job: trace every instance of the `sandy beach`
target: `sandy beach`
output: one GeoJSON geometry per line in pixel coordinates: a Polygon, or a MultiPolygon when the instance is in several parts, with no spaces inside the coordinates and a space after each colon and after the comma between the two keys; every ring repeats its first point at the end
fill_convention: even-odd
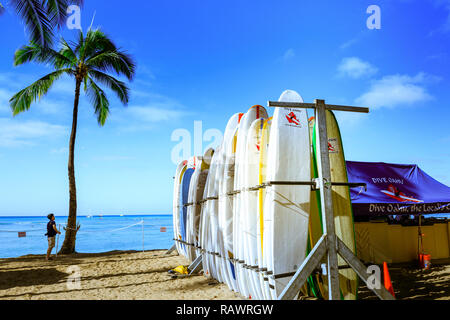
{"type": "MultiPolygon", "coordinates": [[[[167,271],[180,265],[187,265],[188,261],[184,257],[174,254],[166,255],[165,251],[128,252],[120,251],[96,254],[79,254],[68,256],[60,256],[55,260],[46,262],[43,256],[27,256],[14,259],[0,259],[0,299],[41,300],[140,300],[144,299],[157,300],[222,300],[241,299],[238,295],[229,290],[227,286],[216,281],[208,279],[202,275],[187,277],[172,277],[167,271]],[[68,289],[66,281],[70,280],[71,266],[78,266],[81,275],[80,284],[81,288],[68,289]]],[[[69,285],[75,285],[72,280],[69,285]]]]}
{"type": "MultiPolygon", "coordinates": [[[[171,276],[167,271],[180,265],[187,265],[188,261],[181,256],[174,254],[166,255],[164,250],[142,252],[130,251],[117,251],[95,254],[77,254],[69,256],[60,256],[55,260],[46,262],[43,256],[35,255],[9,259],[0,259],[0,300],[16,299],[23,300],[181,300],[243,300],[238,294],[229,290],[227,286],[200,274],[193,276],[171,276]],[[80,277],[79,287],[76,287],[77,281],[70,281],[77,277],[73,272],[78,270],[80,277]]],[[[424,271],[410,267],[391,267],[390,272],[397,299],[417,299],[450,300],[450,265],[436,266],[429,270],[424,271]]],[[[377,298],[362,285],[359,294],[359,299],[375,299],[377,298]]]]}

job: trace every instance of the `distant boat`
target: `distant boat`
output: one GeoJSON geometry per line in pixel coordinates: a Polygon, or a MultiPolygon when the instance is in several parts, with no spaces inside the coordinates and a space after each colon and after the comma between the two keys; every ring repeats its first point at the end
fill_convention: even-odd
{"type": "Polygon", "coordinates": [[[125,214],[121,214],[120,217],[123,217],[124,215],[125,214]]]}
{"type": "Polygon", "coordinates": [[[86,218],[92,218],[92,216],[91,215],[87,215],[86,218]]]}

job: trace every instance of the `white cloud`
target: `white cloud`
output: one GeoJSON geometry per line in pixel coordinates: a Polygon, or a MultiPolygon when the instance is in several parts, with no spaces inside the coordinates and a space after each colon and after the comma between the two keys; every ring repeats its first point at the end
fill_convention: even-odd
{"type": "Polygon", "coordinates": [[[345,77],[349,77],[354,79],[358,79],[364,77],[369,77],[373,75],[378,71],[376,67],[372,66],[371,64],[360,59],[356,57],[348,57],[343,59],[338,67],[338,76],[345,77]]]}
{"type": "Polygon", "coordinates": [[[359,39],[358,38],[354,38],[352,39],[351,39],[340,45],[340,49],[342,49],[342,50],[347,48],[351,46],[356,43],[359,39]]]}
{"type": "Polygon", "coordinates": [[[34,145],[37,139],[44,138],[54,137],[66,134],[66,128],[62,126],[39,121],[19,121],[9,118],[0,118],[0,146],[5,147],[14,147],[28,145],[34,145]]]}
{"type": "Polygon", "coordinates": [[[169,121],[180,118],[185,112],[177,110],[172,109],[168,109],[163,107],[157,106],[134,106],[128,108],[128,113],[133,117],[143,122],[151,123],[155,123],[160,122],[169,121]]]}
{"type": "Polygon", "coordinates": [[[103,156],[97,156],[93,157],[94,162],[95,161],[99,161],[103,162],[108,161],[127,161],[134,160],[137,158],[129,156],[113,155],[105,155],[103,156]]]}
{"type": "Polygon", "coordinates": [[[4,113],[9,111],[10,110],[9,105],[9,100],[12,96],[11,92],[9,90],[2,88],[0,88],[0,113],[4,113]]]}
{"type": "Polygon", "coordinates": [[[52,154],[68,154],[69,150],[68,147],[62,147],[60,148],[53,149],[49,152],[52,154]]]}
{"type": "Polygon", "coordinates": [[[382,79],[373,81],[369,90],[358,98],[356,100],[357,105],[366,106],[375,109],[385,107],[395,107],[401,105],[411,105],[417,103],[426,102],[434,98],[428,92],[424,85],[433,81],[438,81],[437,77],[430,76],[423,73],[420,73],[413,77],[406,75],[391,75],[383,77],[382,79]]]}
{"type": "Polygon", "coordinates": [[[133,93],[141,103],[135,103],[126,108],[120,108],[116,107],[111,110],[111,122],[119,126],[119,129],[126,131],[142,131],[153,130],[157,124],[171,124],[172,122],[180,120],[181,118],[190,114],[186,107],[174,99],[158,94],[146,91],[133,90],[133,93]]]}
{"type": "Polygon", "coordinates": [[[282,57],[283,62],[284,61],[287,61],[295,57],[295,53],[294,49],[291,48],[287,50],[282,57]]]}

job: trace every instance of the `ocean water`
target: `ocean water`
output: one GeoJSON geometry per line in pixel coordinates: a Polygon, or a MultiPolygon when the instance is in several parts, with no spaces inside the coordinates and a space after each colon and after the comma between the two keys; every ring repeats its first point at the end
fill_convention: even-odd
{"type": "MultiPolygon", "coordinates": [[[[77,221],[81,224],[81,228],[77,236],[76,251],[80,253],[96,253],[117,250],[136,250],[169,249],[173,243],[173,230],[172,215],[112,216],[105,215],[88,217],[82,216],[77,217],[77,221]],[[162,227],[166,227],[166,232],[161,232],[162,227]],[[142,220],[144,228],[142,228],[142,220]]],[[[48,221],[47,217],[0,217],[0,258],[9,258],[32,254],[45,254],[48,246],[46,234],[46,226],[48,221]],[[26,237],[19,238],[18,232],[26,232],[26,237]]],[[[62,227],[67,223],[67,217],[56,217],[56,225],[61,224],[59,241],[59,249],[64,241],[65,232],[62,227]]]]}

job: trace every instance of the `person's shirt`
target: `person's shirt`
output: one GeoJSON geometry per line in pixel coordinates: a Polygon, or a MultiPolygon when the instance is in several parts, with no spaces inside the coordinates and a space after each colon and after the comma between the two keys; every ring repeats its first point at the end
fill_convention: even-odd
{"type": "Polygon", "coordinates": [[[55,230],[54,231],[54,226],[56,226],[56,225],[55,221],[49,221],[47,225],[47,236],[49,237],[53,237],[57,234],[55,230]]]}

